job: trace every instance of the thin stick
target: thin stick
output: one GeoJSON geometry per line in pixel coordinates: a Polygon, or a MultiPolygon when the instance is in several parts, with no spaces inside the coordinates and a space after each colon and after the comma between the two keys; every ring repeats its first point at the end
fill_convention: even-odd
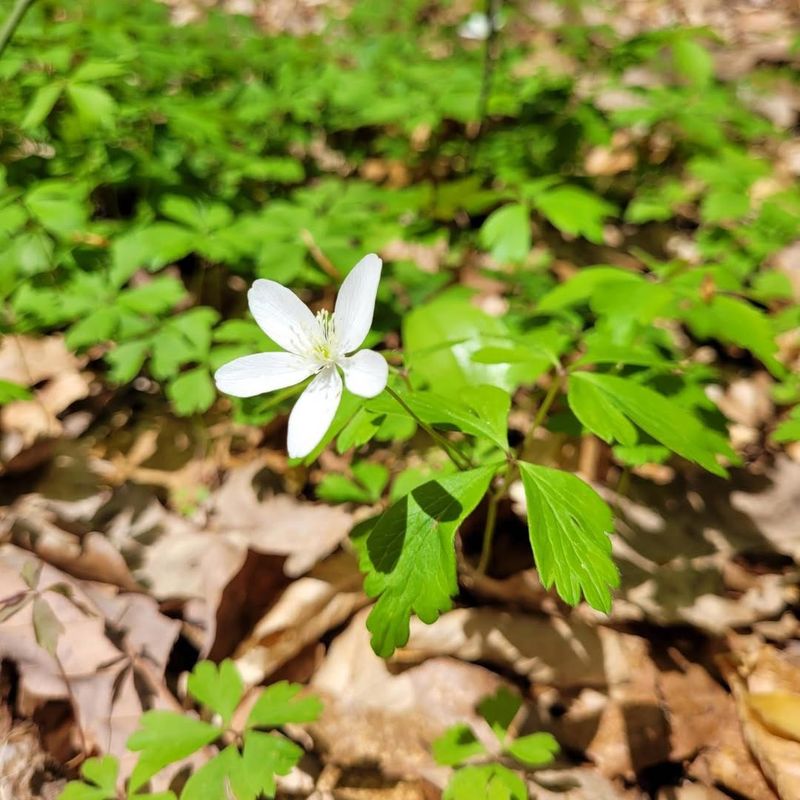
{"type": "Polygon", "coordinates": [[[555,375],[553,380],[524,439],[521,451],[523,454],[530,444],[537,428],[541,425],[557,395],[560,388],[562,379],[560,375],[555,375]]]}
{"type": "Polygon", "coordinates": [[[444,451],[454,464],[460,470],[468,470],[470,466],[448,440],[437,432],[428,424],[422,420],[396,391],[387,385],[386,390],[415,420],[444,451]]]}
{"type": "Polygon", "coordinates": [[[0,55],[1,57],[12,38],[17,28],[28,9],[36,0],[16,0],[11,12],[0,30],[0,55]]]}
{"type": "Polygon", "coordinates": [[[490,496],[483,536],[481,555],[479,561],[477,568],[477,572],[482,575],[486,573],[490,561],[497,517],[497,509],[499,501],[505,493],[506,487],[505,479],[502,485],[494,492],[490,496]]]}

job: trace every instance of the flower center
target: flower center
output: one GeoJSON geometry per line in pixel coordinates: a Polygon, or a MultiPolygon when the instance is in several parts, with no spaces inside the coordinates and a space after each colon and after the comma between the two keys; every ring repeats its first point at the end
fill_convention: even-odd
{"type": "Polygon", "coordinates": [[[336,340],[335,321],[333,315],[327,310],[321,310],[315,314],[321,330],[321,337],[317,338],[314,343],[312,352],[314,357],[323,364],[329,364],[335,362],[339,356],[338,348],[336,340]]]}

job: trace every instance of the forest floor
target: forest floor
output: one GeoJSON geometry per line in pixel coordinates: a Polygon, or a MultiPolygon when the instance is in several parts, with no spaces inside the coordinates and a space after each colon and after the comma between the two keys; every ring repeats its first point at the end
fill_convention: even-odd
{"type": "MultiPolygon", "coordinates": [[[[501,506],[493,567],[487,576],[476,569],[480,527],[467,520],[459,542],[460,594],[456,607],[428,626],[413,619],[409,642],[387,662],[373,654],[364,622],[370,603],[348,537],[352,526],[379,507],[322,504],[302,492],[309,479],[346,469],[347,461],[327,451],[311,469],[288,467],[281,419],[264,429],[236,424],[221,410],[208,415],[205,427],[173,415],[158,396],[148,396],[132,410],[114,391],[98,388],[90,359],[69,352],[62,337],[13,335],[0,342],[0,377],[37,389],[37,400],[7,406],[0,420],[4,462],[14,464],[0,478],[0,596],[26,591],[23,567],[38,569],[51,608],[61,625],[58,669],[38,644],[32,616],[0,617],[0,800],[56,798],[84,750],[119,753],[145,707],[182,708],[186,691],[180,677],[200,658],[234,659],[248,688],[283,679],[305,683],[325,701],[321,720],[290,731],[308,754],[291,774],[279,780],[279,797],[348,800],[430,800],[438,797],[451,771],[433,760],[431,744],[450,724],[469,723],[481,739],[489,739],[488,727],[475,710],[480,700],[506,684],[526,700],[519,732],[551,731],[563,749],[554,765],[527,774],[531,795],[542,800],[800,799],[800,727],[780,712],[761,715],[749,700],[751,692],[800,697],[800,450],[772,451],[762,435],[775,416],[766,373],[758,370],[734,382],[720,399],[746,463],[727,482],[684,464],[636,468],[624,485],[603,486],[608,464],[591,439],[576,447],[556,432],[538,439],[540,453],[598,482],[618,521],[613,545],[623,582],[607,617],[583,605],[572,610],[541,586],[524,541],[524,508],[515,500],[501,506]]],[[[586,13],[633,31],[674,24],[708,26],[720,37],[715,68],[728,79],[765,60],[794,61],[799,11],[793,2],[629,0],[594,4],[586,13]]],[[[322,2],[228,0],[233,10],[253,13],[269,32],[315,30],[322,2]]],[[[763,112],[786,128],[797,126],[800,91],[788,84],[763,112]]],[[[178,23],[191,25],[205,3],[169,0],[178,23]]],[[[531,14],[551,26],[565,5],[530,1],[531,14]]],[[[779,157],[798,159],[797,148],[787,148],[779,157]]]]}

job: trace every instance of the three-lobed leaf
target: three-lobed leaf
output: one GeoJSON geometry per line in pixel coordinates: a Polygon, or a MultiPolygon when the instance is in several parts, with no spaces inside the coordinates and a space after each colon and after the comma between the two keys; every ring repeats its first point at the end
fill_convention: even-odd
{"type": "Polygon", "coordinates": [[[201,661],[197,664],[188,678],[187,685],[188,692],[200,703],[220,715],[223,725],[228,725],[242,697],[244,689],[240,675],[234,663],[230,660],[226,659],[218,665],[208,660],[201,661]]]}

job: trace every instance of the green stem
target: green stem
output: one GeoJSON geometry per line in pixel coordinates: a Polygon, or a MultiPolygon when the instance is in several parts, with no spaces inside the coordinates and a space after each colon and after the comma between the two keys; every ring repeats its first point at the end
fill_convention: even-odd
{"type": "Polygon", "coordinates": [[[36,0],[16,0],[11,12],[0,30],[0,55],[1,57],[9,43],[22,19],[29,8],[36,0]]]}
{"type": "Polygon", "coordinates": [[[386,390],[403,408],[417,423],[442,448],[450,459],[459,470],[466,470],[470,468],[470,464],[466,462],[464,458],[447,439],[437,432],[427,423],[423,421],[394,389],[387,385],[386,390]]]}
{"type": "MultiPolygon", "coordinates": [[[[515,458],[509,466],[500,484],[490,497],[489,502],[483,536],[482,548],[477,570],[479,574],[485,574],[490,562],[497,517],[497,508],[500,500],[506,496],[508,488],[517,477],[520,472],[515,458]]],[[[538,410],[520,449],[524,453],[531,441],[538,427],[542,424],[554,401],[562,385],[562,374],[556,374],[538,410]]]]}
{"type": "Polygon", "coordinates": [[[555,375],[553,380],[544,398],[524,439],[521,451],[523,454],[530,444],[537,429],[543,422],[553,403],[561,387],[562,380],[561,375],[555,375]]]}
{"type": "Polygon", "coordinates": [[[497,517],[497,510],[499,502],[506,492],[507,483],[505,479],[499,488],[494,492],[490,496],[483,536],[482,548],[477,570],[480,575],[485,574],[490,562],[497,517]]]}

